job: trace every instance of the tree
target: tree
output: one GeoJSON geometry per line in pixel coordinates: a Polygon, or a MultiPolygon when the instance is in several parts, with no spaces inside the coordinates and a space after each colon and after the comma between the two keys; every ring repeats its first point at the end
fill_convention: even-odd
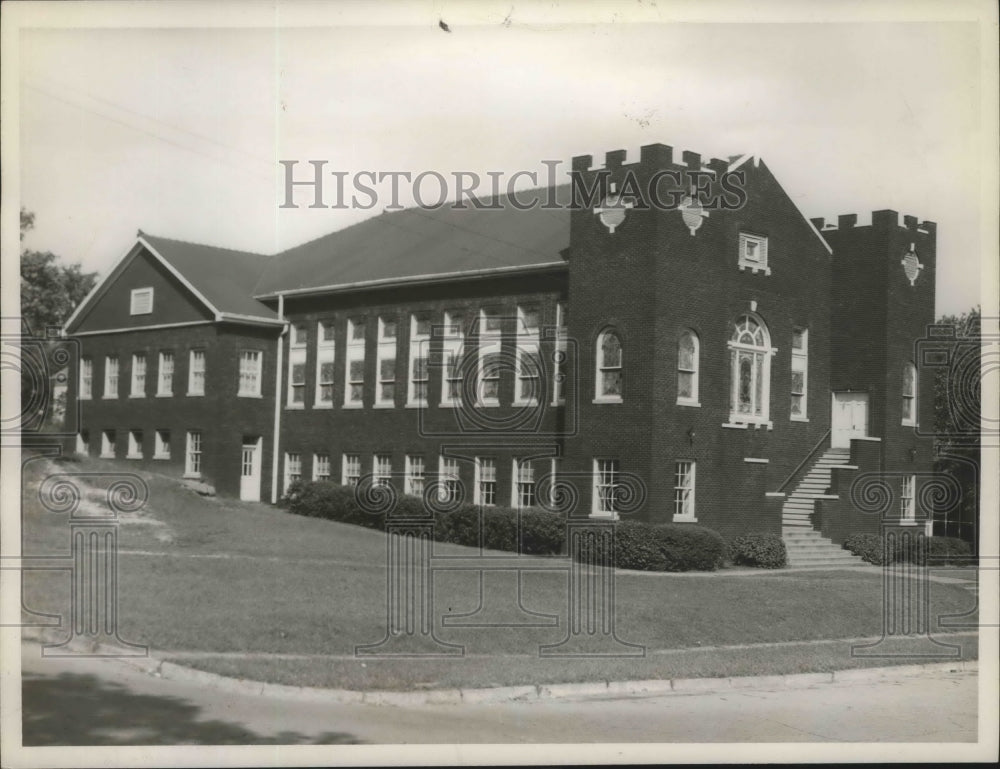
{"type": "Polygon", "coordinates": [[[36,432],[59,428],[66,414],[66,381],[70,369],[55,350],[62,342],[47,337],[46,329],[52,326],[62,326],[76,307],[92,289],[96,281],[96,273],[84,273],[79,264],[63,265],[55,254],[24,248],[25,235],[35,227],[35,214],[22,208],[20,212],[20,230],[21,252],[20,267],[21,315],[32,337],[21,344],[21,429],[25,432],[36,432]]]}
{"type": "Polygon", "coordinates": [[[981,308],[977,306],[964,313],[944,316],[937,321],[938,325],[951,327],[955,333],[946,343],[949,348],[948,364],[936,370],[934,395],[935,425],[936,471],[954,479],[961,490],[961,499],[957,507],[935,525],[935,533],[975,542],[978,536],[981,402],[981,308]]]}
{"type": "MultiPolygon", "coordinates": [[[[22,246],[20,266],[21,284],[21,312],[32,333],[43,337],[46,326],[61,326],[96,283],[96,273],[84,273],[79,264],[63,265],[55,254],[27,249],[22,246]]],[[[20,214],[20,236],[22,244],[27,233],[34,228],[35,214],[22,208],[20,214]]]]}

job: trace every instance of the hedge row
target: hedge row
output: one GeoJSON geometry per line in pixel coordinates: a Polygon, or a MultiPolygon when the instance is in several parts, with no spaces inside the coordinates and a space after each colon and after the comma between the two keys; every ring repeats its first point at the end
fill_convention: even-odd
{"type": "MultiPolygon", "coordinates": [[[[902,537],[897,537],[893,548],[887,555],[883,546],[883,537],[878,534],[856,534],[848,537],[845,541],[843,547],[867,562],[877,565],[883,565],[899,562],[917,563],[920,559],[916,547],[916,538],[911,536],[905,544],[902,537]]],[[[956,565],[971,565],[975,560],[970,543],[957,538],[936,536],[927,537],[927,553],[931,565],[951,564],[956,565]]]]}
{"type": "MultiPolygon", "coordinates": [[[[434,538],[439,541],[474,547],[480,546],[480,519],[482,530],[482,546],[487,548],[536,555],[566,553],[566,533],[565,518],[561,513],[535,508],[521,510],[499,507],[480,508],[474,505],[463,504],[450,509],[435,512],[434,538]],[[520,517],[520,542],[518,536],[518,517],[520,517]]],[[[635,521],[620,521],[615,528],[615,564],[617,568],[652,571],[714,570],[723,564],[726,554],[726,544],[718,533],[700,526],[673,524],[654,525],[635,521]]],[[[379,495],[386,492],[371,488],[355,494],[355,488],[328,482],[297,482],[290,487],[285,502],[290,512],[303,516],[323,518],[382,530],[385,526],[385,514],[370,511],[379,508],[379,495]]],[[[392,506],[392,519],[427,516],[423,498],[399,495],[392,506]]],[[[572,555],[583,560],[594,558],[593,539],[586,537],[572,555]]]]}

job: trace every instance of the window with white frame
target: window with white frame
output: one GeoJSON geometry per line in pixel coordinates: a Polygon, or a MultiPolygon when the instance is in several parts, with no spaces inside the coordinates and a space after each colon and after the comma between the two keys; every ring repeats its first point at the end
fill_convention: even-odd
{"type": "Polygon", "coordinates": [[[794,329],[792,335],[791,386],[791,418],[797,420],[805,420],[807,416],[808,356],[808,331],[804,329],[794,329]]]}
{"type": "Polygon", "coordinates": [[[323,453],[317,453],[313,455],[313,461],[312,468],[313,472],[312,479],[315,481],[328,481],[331,476],[331,464],[329,454],[323,453]]]}
{"type": "Polygon", "coordinates": [[[356,486],[359,482],[361,475],[361,457],[357,454],[345,454],[343,455],[342,472],[342,483],[346,486],[356,486]]]}
{"type": "Polygon", "coordinates": [[[553,404],[558,405],[565,402],[565,388],[567,348],[567,312],[565,304],[561,302],[556,304],[556,337],[554,355],[553,378],[553,404]]]}
{"type": "Polygon", "coordinates": [[[763,236],[746,233],[739,233],[739,256],[738,265],[741,270],[749,269],[753,272],[764,272],[767,276],[771,273],[768,261],[768,239],[763,236]]]}
{"type": "Polygon", "coordinates": [[[301,454],[297,452],[285,452],[285,481],[284,486],[286,494],[292,483],[301,480],[302,474],[302,469],[301,454]]]}
{"type": "Polygon", "coordinates": [[[902,424],[906,426],[915,426],[917,422],[917,373],[916,368],[913,364],[908,362],[904,365],[903,376],[902,399],[902,424]]]}
{"type": "Polygon", "coordinates": [[[483,308],[480,313],[479,334],[479,360],[477,376],[477,399],[479,405],[490,406],[499,406],[500,375],[502,366],[501,345],[502,318],[498,310],[490,308],[483,308]]]}
{"type": "Polygon", "coordinates": [[[170,459],[171,454],[170,431],[165,429],[159,429],[155,431],[154,459],[170,459]]]}
{"type": "Polygon", "coordinates": [[[542,378],[541,357],[539,351],[539,339],[540,319],[538,307],[529,306],[517,306],[516,373],[517,380],[514,405],[529,405],[537,403],[541,399],[542,378]]]}
{"type": "Polygon", "coordinates": [[[457,502],[463,497],[460,482],[459,468],[457,459],[449,457],[439,456],[439,482],[438,497],[441,502],[457,502]]]}
{"type": "Polygon", "coordinates": [[[519,459],[515,458],[513,462],[512,474],[514,486],[512,490],[512,498],[515,507],[520,509],[534,507],[536,503],[535,469],[530,460],[519,459]]]}
{"type": "Polygon", "coordinates": [[[102,433],[101,449],[100,458],[114,458],[116,454],[116,434],[115,430],[104,430],[102,433]]]}
{"type": "Polygon", "coordinates": [[[391,455],[385,454],[375,454],[373,465],[373,486],[378,487],[385,487],[391,485],[391,455]]]}
{"type": "Polygon", "coordinates": [[[729,342],[731,378],[730,399],[730,423],[767,423],[769,416],[770,367],[772,354],[768,332],[762,321],[750,315],[743,315],[735,323],[729,342]]]}
{"type": "Polygon", "coordinates": [[[604,458],[594,459],[593,493],[592,512],[593,517],[617,517],[617,505],[620,467],[618,459],[604,458]]]}
{"type": "Polygon", "coordinates": [[[185,463],[185,475],[191,477],[200,477],[202,468],[202,433],[199,431],[187,431],[186,436],[185,463]]]}
{"type": "Polygon", "coordinates": [[[496,462],[494,458],[488,457],[476,457],[476,473],[475,504],[486,506],[495,506],[497,501],[497,489],[496,462]]]}
{"type": "Polygon", "coordinates": [[[678,339],[677,356],[677,405],[699,406],[699,383],[700,347],[698,335],[693,331],[688,329],[683,331],[678,339]]]}
{"type": "Polygon", "coordinates": [[[347,345],[345,374],[346,378],[345,401],[345,406],[363,406],[364,384],[366,324],[364,318],[352,318],[347,321],[347,345]]]}
{"type": "Polygon", "coordinates": [[[146,369],[146,357],[145,353],[135,353],[132,357],[131,382],[130,397],[136,398],[145,397],[146,369]]]}
{"type": "Polygon", "coordinates": [[[153,307],[154,289],[149,287],[130,290],[130,315],[140,315],[152,313],[153,307]]]}
{"type": "Polygon", "coordinates": [[[451,406],[461,403],[462,380],[461,369],[464,342],[463,317],[458,311],[447,311],[444,315],[444,331],[442,345],[442,382],[441,405],[451,406]]]}
{"type": "Polygon", "coordinates": [[[675,464],[674,505],[673,521],[695,521],[695,462],[689,461],[680,461],[675,464]]]}
{"type": "Polygon", "coordinates": [[[143,458],[143,435],[141,430],[133,429],[128,432],[128,437],[127,458],[138,459],[143,458]]]}
{"type": "Polygon", "coordinates": [[[423,456],[415,455],[406,455],[405,480],[406,494],[417,496],[422,496],[424,491],[425,479],[425,461],[423,456]]]}
{"type": "Polygon", "coordinates": [[[158,368],[157,391],[157,396],[173,396],[174,355],[172,351],[162,351],[159,353],[158,368]]]}
{"type": "Polygon", "coordinates": [[[239,383],[238,396],[257,397],[261,396],[262,370],[262,352],[258,350],[241,350],[239,361],[239,383]]]}
{"type": "Polygon", "coordinates": [[[92,399],[93,370],[93,363],[91,357],[83,357],[80,364],[79,399],[92,399]]]}
{"type": "Polygon", "coordinates": [[[901,483],[900,510],[902,520],[911,522],[916,520],[914,492],[915,484],[915,475],[902,476],[901,483]]]}
{"type": "Polygon", "coordinates": [[[306,392],[306,373],[308,330],[305,323],[297,323],[291,325],[289,342],[288,377],[287,406],[291,408],[304,408],[306,392]]]}
{"type": "Polygon", "coordinates": [[[334,381],[335,343],[334,339],[335,327],[334,321],[322,321],[318,324],[317,333],[317,376],[315,401],[318,406],[332,406],[334,398],[334,381]]]}
{"type": "Polygon", "coordinates": [[[190,351],[190,355],[188,385],[188,395],[197,396],[204,395],[205,390],[206,368],[206,354],[204,350],[197,349],[190,351]]]}
{"type": "Polygon", "coordinates": [[[395,397],[397,334],[397,321],[395,317],[382,316],[378,318],[377,361],[376,367],[378,379],[377,387],[376,406],[395,406],[395,397]]]}
{"type": "Polygon", "coordinates": [[[90,452],[89,430],[82,430],[77,434],[76,449],[76,453],[87,456],[90,452]]]}
{"type": "Polygon", "coordinates": [[[119,373],[119,358],[115,355],[105,357],[104,385],[103,398],[118,398],[119,373]]]}
{"type": "Polygon", "coordinates": [[[618,402],[622,401],[623,383],[623,351],[620,337],[614,329],[607,329],[598,336],[596,347],[596,385],[595,400],[606,402],[618,402]]]}
{"type": "Polygon", "coordinates": [[[410,324],[409,361],[409,377],[407,403],[414,405],[426,405],[428,400],[429,370],[428,364],[430,349],[431,325],[431,316],[426,313],[411,314],[410,324]]]}

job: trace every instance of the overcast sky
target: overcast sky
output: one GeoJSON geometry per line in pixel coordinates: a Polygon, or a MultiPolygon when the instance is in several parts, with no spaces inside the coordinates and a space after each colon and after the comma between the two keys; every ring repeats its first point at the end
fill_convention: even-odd
{"type": "Polygon", "coordinates": [[[416,16],[417,25],[295,28],[31,29],[20,32],[21,204],[36,213],[36,229],[27,244],[102,271],[129,248],[138,227],[153,234],[270,253],[337,229],[380,211],[283,209],[280,160],[324,159],[337,170],[490,171],[542,170],[541,161],[593,154],[659,142],[713,156],[752,153],[762,156],[806,217],[857,213],[864,223],[873,209],[888,208],[938,222],[938,312],[959,312],[979,302],[981,259],[994,259],[995,244],[980,244],[980,37],[969,23],[813,24],[542,23],[500,13],[488,24],[463,24],[463,14],[437,2],[416,16]],[[450,34],[436,26],[439,17],[450,23],[450,34]]]}

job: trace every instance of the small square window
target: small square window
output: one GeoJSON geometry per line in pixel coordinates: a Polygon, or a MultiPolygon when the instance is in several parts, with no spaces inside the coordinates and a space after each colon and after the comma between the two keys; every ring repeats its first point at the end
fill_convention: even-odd
{"type": "Polygon", "coordinates": [[[763,272],[768,275],[771,273],[768,263],[768,241],[767,237],[743,233],[739,233],[739,269],[749,269],[753,272],[763,272]]]}
{"type": "Polygon", "coordinates": [[[153,307],[154,290],[151,286],[146,288],[134,289],[130,291],[130,315],[140,315],[152,313],[153,307]]]}

